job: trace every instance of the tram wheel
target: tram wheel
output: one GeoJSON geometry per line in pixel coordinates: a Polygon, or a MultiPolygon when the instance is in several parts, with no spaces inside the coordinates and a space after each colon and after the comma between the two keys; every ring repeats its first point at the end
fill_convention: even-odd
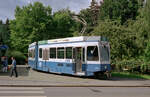
{"type": "Polygon", "coordinates": [[[111,77],[111,73],[107,71],[105,72],[96,72],[95,74],[95,78],[100,79],[110,79],[111,77]]]}
{"type": "Polygon", "coordinates": [[[111,78],[111,72],[107,71],[106,70],[105,74],[108,80],[109,79],[111,78]]]}

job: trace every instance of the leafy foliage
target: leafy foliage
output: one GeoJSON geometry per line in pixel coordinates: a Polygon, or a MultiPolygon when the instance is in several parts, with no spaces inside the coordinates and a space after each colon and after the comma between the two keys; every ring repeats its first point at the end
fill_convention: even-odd
{"type": "Polygon", "coordinates": [[[150,0],[147,0],[145,7],[145,11],[144,9],[145,13],[145,17],[146,21],[148,23],[148,27],[150,30],[150,13],[149,15],[150,11],[150,0]]]}
{"type": "Polygon", "coordinates": [[[72,32],[73,33],[75,31],[76,23],[72,20],[71,13],[68,9],[61,10],[57,12],[54,13],[54,15],[52,15],[50,6],[45,7],[42,3],[36,2],[33,5],[31,4],[21,7],[23,8],[17,7],[16,6],[15,14],[15,18],[17,19],[12,20],[10,24],[11,34],[11,43],[13,48],[19,51],[21,51],[25,53],[27,52],[28,45],[33,42],[41,40],[46,40],[56,38],[73,36],[72,32]]]}
{"type": "MultiPolygon", "coordinates": [[[[84,9],[80,11],[79,16],[83,18],[84,18],[87,23],[87,27],[86,32],[89,33],[93,30],[93,22],[91,13],[91,9],[89,8],[85,9],[84,9]]],[[[79,25],[80,29],[82,28],[81,24],[80,27],[79,25]]]]}
{"type": "Polygon", "coordinates": [[[75,31],[76,24],[74,20],[72,19],[71,14],[74,14],[68,9],[62,9],[64,10],[59,10],[59,11],[54,13],[53,18],[54,30],[53,28],[54,34],[51,36],[55,36],[53,37],[56,38],[62,37],[61,38],[65,37],[69,37],[73,36],[73,32],[75,31]]]}
{"type": "Polygon", "coordinates": [[[149,52],[150,54],[149,38],[150,40],[149,31],[149,22],[150,24],[149,17],[150,19],[149,10],[149,3],[148,1],[144,7],[143,2],[136,0],[110,0],[104,0],[100,9],[100,16],[99,25],[93,29],[95,30],[90,34],[88,35],[96,35],[105,36],[109,38],[111,47],[111,56],[112,62],[116,67],[115,69],[119,71],[119,70],[123,70],[123,68],[128,67],[128,70],[131,72],[138,70],[138,72],[143,73],[150,71],[149,65],[150,61],[149,62],[150,56],[149,52]]]}
{"type": "Polygon", "coordinates": [[[15,51],[9,50],[7,54],[7,55],[9,59],[9,64],[11,64],[11,58],[12,56],[15,57],[16,61],[18,65],[22,65],[26,63],[25,62],[27,58],[23,53],[19,51],[15,51]]]}
{"type": "Polygon", "coordinates": [[[24,6],[23,8],[17,7],[16,6],[15,14],[15,18],[17,19],[12,20],[10,24],[11,34],[11,43],[13,48],[20,51],[27,52],[27,50],[28,44],[34,41],[36,41],[50,38],[51,37],[52,21],[51,9],[48,5],[48,7],[44,7],[41,3],[37,2],[35,2],[34,5],[29,4],[28,6],[24,6]]]}
{"type": "Polygon", "coordinates": [[[92,34],[95,35],[103,36],[108,37],[111,45],[111,53],[112,57],[111,55],[112,60],[121,60],[125,58],[126,59],[131,58],[129,57],[134,57],[138,54],[137,53],[138,48],[133,39],[134,37],[134,33],[131,29],[127,29],[126,26],[122,26],[119,21],[104,20],[106,21],[101,21],[99,24],[94,30],[92,34]]]}
{"type": "Polygon", "coordinates": [[[124,22],[125,22],[129,19],[135,19],[137,15],[138,7],[138,0],[104,0],[103,3],[100,8],[100,19],[117,19],[121,20],[122,25],[124,22]]]}
{"type": "Polygon", "coordinates": [[[6,24],[1,23],[3,22],[1,20],[0,27],[0,42],[3,42],[3,44],[8,44],[10,41],[10,33],[8,25],[9,27],[9,21],[8,19],[6,24]]]}

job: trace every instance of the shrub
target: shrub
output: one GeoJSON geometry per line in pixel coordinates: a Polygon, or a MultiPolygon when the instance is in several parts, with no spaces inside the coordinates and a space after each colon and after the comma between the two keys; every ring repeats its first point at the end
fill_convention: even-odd
{"type": "Polygon", "coordinates": [[[25,63],[26,58],[27,58],[22,52],[18,51],[10,51],[9,49],[8,54],[9,55],[7,55],[9,59],[9,64],[11,64],[11,60],[10,59],[12,56],[15,57],[16,61],[18,65],[24,65],[25,63]]]}
{"type": "Polygon", "coordinates": [[[143,63],[139,60],[134,59],[130,59],[128,60],[124,60],[116,62],[115,66],[116,64],[115,69],[115,71],[120,71],[118,72],[122,71],[135,72],[140,72],[140,64],[143,63]]]}
{"type": "Polygon", "coordinates": [[[146,62],[142,64],[141,65],[141,69],[140,67],[141,73],[148,74],[149,73],[150,75],[150,64],[146,62]]]}

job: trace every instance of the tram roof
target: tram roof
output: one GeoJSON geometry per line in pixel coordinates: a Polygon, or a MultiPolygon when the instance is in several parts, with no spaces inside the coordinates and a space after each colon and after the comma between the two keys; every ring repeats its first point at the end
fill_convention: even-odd
{"type": "MultiPolygon", "coordinates": [[[[42,44],[55,43],[68,42],[72,42],[85,41],[107,41],[107,39],[103,37],[99,36],[82,36],[78,37],[74,37],[64,38],[57,39],[47,40],[39,41],[38,44],[42,44]]],[[[36,43],[35,42],[31,44],[30,43],[29,47],[35,45],[36,43]]]]}

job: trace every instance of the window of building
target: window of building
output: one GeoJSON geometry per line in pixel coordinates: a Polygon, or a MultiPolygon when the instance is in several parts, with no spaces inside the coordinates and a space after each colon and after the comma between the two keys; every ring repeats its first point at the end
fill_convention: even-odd
{"type": "Polygon", "coordinates": [[[66,50],[66,59],[72,59],[72,47],[67,47],[66,50]]]}
{"type": "Polygon", "coordinates": [[[49,50],[50,54],[50,58],[56,58],[56,48],[50,48],[49,50]]]}
{"type": "Polygon", "coordinates": [[[63,47],[61,48],[57,48],[57,58],[64,59],[64,48],[63,47]]]}
{"type": "Polygon", "coordinates": [[[42,58],[42,48],[40,48],[39,51],[39,58],[42,58]]]}
{"type": "Polygon", "coordinates": [[[88,46],[87,49],[87,60],[90,61],[98,61],[99,60],[98,51],[98,47],[96,46],[88,46]]]}

